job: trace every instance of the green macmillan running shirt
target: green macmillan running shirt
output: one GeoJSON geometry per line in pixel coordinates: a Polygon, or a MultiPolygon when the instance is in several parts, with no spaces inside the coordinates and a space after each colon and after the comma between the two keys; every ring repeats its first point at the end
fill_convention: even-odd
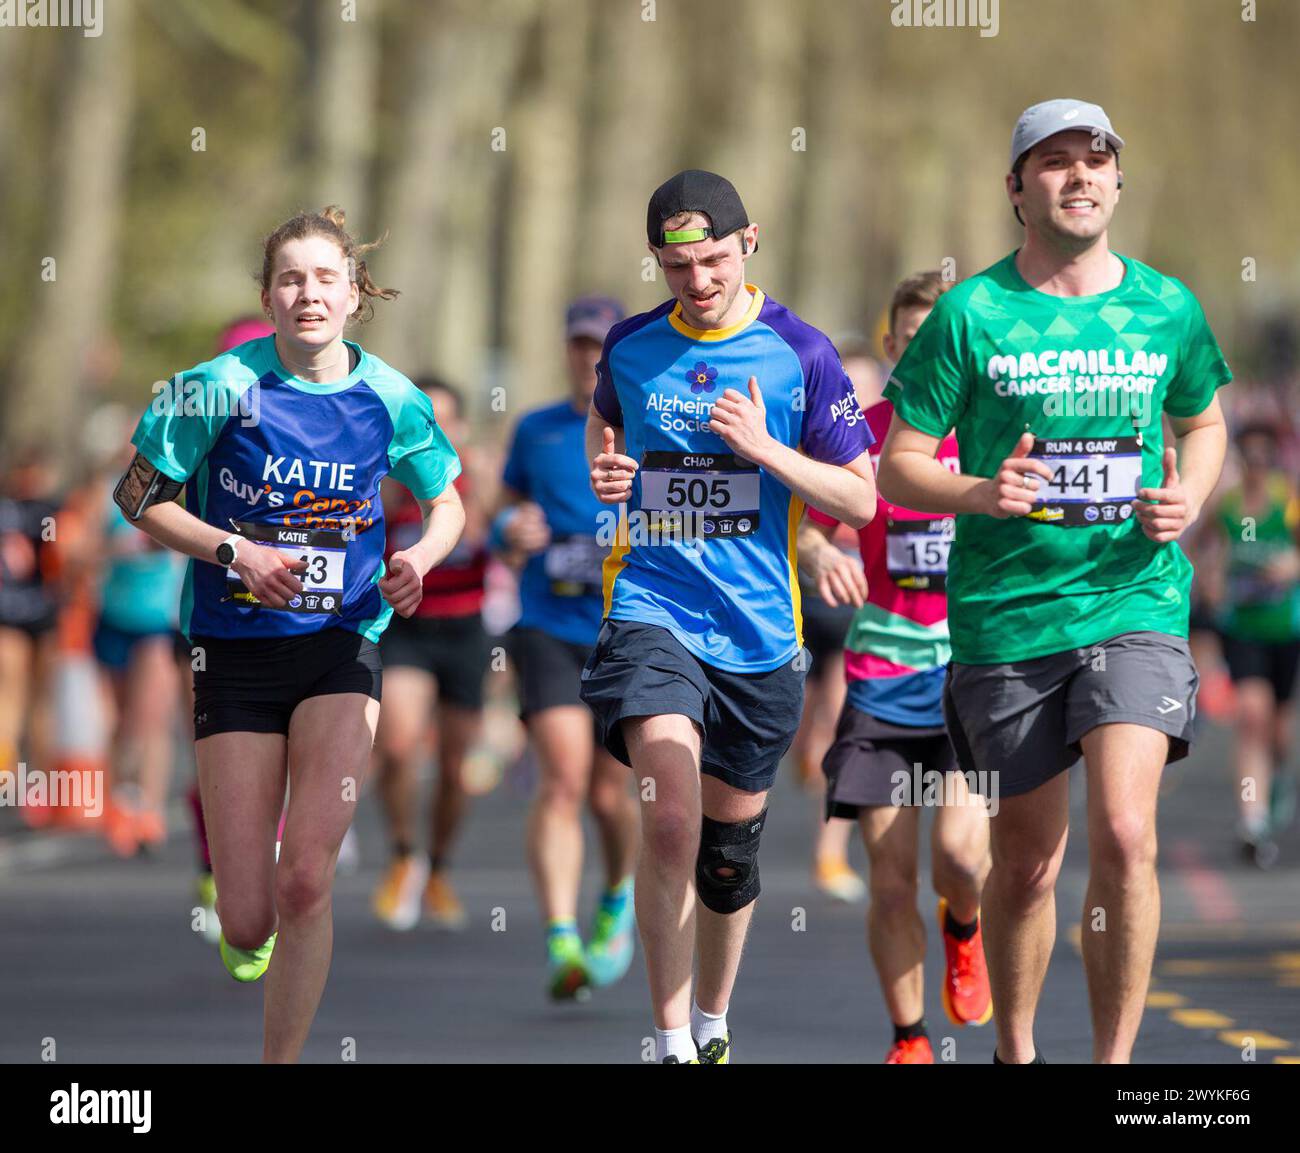
{"type": "Polygon", "coordinates": [[[1017,272],[1014,253],[942,295],[895,369],[885,393],[906,423],[935,438],[956,431],[962,473],[991,478],[1027,429],[1036,437],[1032,454],[1045,460],[1054,472],[1031,516],[1003,519],[959,514],[949,563],[948,590],[953,660],[973,665],[1019,661],[1089,646],[1127,632],[1147,629],[1186,638],[1192,566],[1177,543],[1156,544],[1144,534],[1130,504],[1138,487],[1160,487],[1164,441],[1161,412],[1184,418],[1203,412],[1232,375],[1195,297],[1182,283],[1126,256],[1124,278],[1114,290],[1087,297],[1061,298],[1035,290],[1017,272]]]}

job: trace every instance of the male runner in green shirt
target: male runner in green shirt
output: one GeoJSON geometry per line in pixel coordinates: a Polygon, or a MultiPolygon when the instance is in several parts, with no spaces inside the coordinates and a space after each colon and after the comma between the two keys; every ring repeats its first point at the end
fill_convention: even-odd
{"type": "Polygon", "coordinates": [[[983,897],[985,947],[997,1017],[997,1063],[1041,1063],[1033,1037],[1034,1015],[1055,938],[1054,888],[1068,834],[1068,769],[1082,756],[1087,767],[1090,874],[1083,915],[1083,957],[1089,982],[1096,1062],[1127,1062],[1140,1024],[1159,922],[1155,819],[1160,770],[1188,753],[1198,679],[1186,643],[1191,566],[1176,541],[1195,519],[1220,474],[1227,438],[1215,390],[1232,378],[1197,301],[1182,283],[1109,249],[1107,230],[1123,184],[1117,156],[1123,145],[1101,107],[1072,100],[1053,100],[1026,110],[1014,130],[1007,193],[1026,230],[1022,248],[941,297],[896,369],[886,394],[897,406],[877,475],[882,498],[919,510],[957,510],[948,581],[953,658],[944,694],[945,717],[964,770],[990,773],[1001,801],[991,825],[992,868],[983,897]],[[934,456],[950,428],[959,441],[961,475],[952,474],[934,456]],[[1178,449],[1166,445],[1161,413],[1168,418],[1178,449]]]}

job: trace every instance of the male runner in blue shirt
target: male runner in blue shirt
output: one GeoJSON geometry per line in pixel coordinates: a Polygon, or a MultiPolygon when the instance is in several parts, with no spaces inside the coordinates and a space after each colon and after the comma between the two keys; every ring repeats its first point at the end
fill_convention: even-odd
{"type": "Polygon", "coordinates": [[[830,340],[744,280],[744,264],[757,248],[757,232],[730,181],[695,169],[669,179],[650,199],[646,233],[674,299],[614,326],[606,339],[586,434],[592,486],[603,503],[627,506],[603,574],[605,623],[583,674],[583,698],[595,712],[608,751],[633,768],[642,802],[643,846],[636,877],[636,912],[648,968],[656,1030],[656,1060],[665,1063],[727,1063],[731,1054],[726,1012],[759,882],[756,854],[765,816],[765,798],[800,720],[804,671],[795,548],[796,530],[806,502],[860,528],[876,507],[867,425],[830,340]],[[691,962],[698,948],[699,974],[693,1007],[690,1001],[691,962]]]}

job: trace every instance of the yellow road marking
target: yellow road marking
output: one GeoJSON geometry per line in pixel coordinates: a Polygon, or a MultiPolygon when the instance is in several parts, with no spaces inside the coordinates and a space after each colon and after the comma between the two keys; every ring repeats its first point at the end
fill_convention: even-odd
{"type": "Polygon", "coordinates": [[[1280,978],[1300,977],[1300,954],[1290,953],[1276,953],[1267,957],[1251,958],[1201,959],[1172,959],[1157,963],[1158,970],[1163,974],[1182,977],[1215,975],[1266,976],[1276,975],[1280,978]]]}
{"type": "Polygon", "coordinates": [[[1234,1024],[1233,1019],[1211,1010],[1190,1008],[1192,1009],[1175,1009],[1170,1014],[1171,1018],[1178,1023],[1190,1028],[1202,1028],[1225,1029],[1234,1024]]]}
{"type": "MultiPolygon", "coordinates": [[[[1220,960],[1186,958],[1159,962],[1156,967],[1161,976],[1189,977],[1227,975],[1274,978],[1279,987],[1300,988],[1300,952],[1282,951],[1258,958],[1231,958],[1220,960]]],[[[1259,1049],[1290,1049],[1293,1043],[1265,1031],[1231,1030],[1235,1020],[1213,1010],[1186,1007],[1186,997],[1168,990],[1154,989],[1148,991],[1146,1006],[1153,1009],[1170,1009],[1169,1018],[1186,1028],[1219,1030],[1218,1040],[1239,1049],[1250,1038],[1259,1049]]],[[[1241,922],[1210,926],[1198,923],[1166,924],[1161,927],[1160,939],[1223,942],[1258,936],[1300,939],[1299,922],[1252,923],[1241,922]]],[[[1081,952],[1082,924],[1074,923],[1066,932],[1067,939],[1081,952]]],[[[1300,1057],[1275,1056],[1274,1063],[1300,1064],[1300,1057]]]]}
{"type": "Polygon", "coordinates": [[[1168,923],[1161,924],[1159,936],[1162,941],[1203,941],[1219,943],[1254,938],[1280,938],[1284,940],[1300,940],[1300,921],[1282,921],[1278,922],[1226,922],[1219,924],[1208,924],[1200,922],[1168,923]]]}
{"type": "Polygon", "coordinates": [[[1288,1049],[1293,1047],[1290,1042],[1263,1031],[1254,1032],[1242,1031],[1227,1031],[1219,1033],[1219,1039],[1226,1044],[1239,1048],[1252,1041],[1257,1049],[1288,1049]]]}

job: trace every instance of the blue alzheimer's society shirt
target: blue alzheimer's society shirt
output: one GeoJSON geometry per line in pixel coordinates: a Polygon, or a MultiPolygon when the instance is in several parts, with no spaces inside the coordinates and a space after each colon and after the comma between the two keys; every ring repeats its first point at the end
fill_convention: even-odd
{"type": "Polygon", "coordinates": [[[593,405],[605,420],[624,427],[626,453],[640,462],[628,507],[631,514],[604,567],[604,606],[607,617],[662,626],[701,661],[728,672],[766,672],[795,657],[803,642],[796,560],[796,531],[805,506],[781,481],[730,451],[720,436],[705,429],[711,405],[730,387],[748,396],[748,378],[755,377],[764,400],[768,432],[778,441],[826,464],[848,464],[875,442],[830,339],[750,284],[753,301],[744,319],[729,329],[702,331],[688,326],[674,301],[619,323],[607,336],[593,405]],[[674,514],[688,514],[700,536],[685,539],[653,528],[674,514]]]}
{"type": "Polygon", "coordinates": [[[385,526],[379,491],[382,478],[389,474],[422,499],[436,498],[460,472],[460,461],[434,418],[431,402],[408,379],[352,342],[346,342],[358,358],[355,369],[344,380],[323,384],[296,379],[280,364],[271,335],[242,345],[173,379],[157,396],[137,428],[131,442],[163,475],[186,483],[186,508],[206,522],[307,561],[302,594],[283,611],[258,604],[233,572],[217,564],[190,560],[182,593],[180,626],[187,635],[229,638],[297,636],[342,626],[377,642],[393,612],[376,587],[384,572],[385,526]]]}
{"type": "Polygon", "coordinates": [[[603,615],[602,568],[611,532],[601,533],[601,518],[612,515],[591,490],[585,444],[586,412],[577,410],[567,401],[532,411],[520,419],[509,449],[503,476],[504,484],[542,507],[552,536],[550,548],[529,558],[520,577],[521,614],[517,627],[537,629],[565,642],[594,645],[603,615]]]}

